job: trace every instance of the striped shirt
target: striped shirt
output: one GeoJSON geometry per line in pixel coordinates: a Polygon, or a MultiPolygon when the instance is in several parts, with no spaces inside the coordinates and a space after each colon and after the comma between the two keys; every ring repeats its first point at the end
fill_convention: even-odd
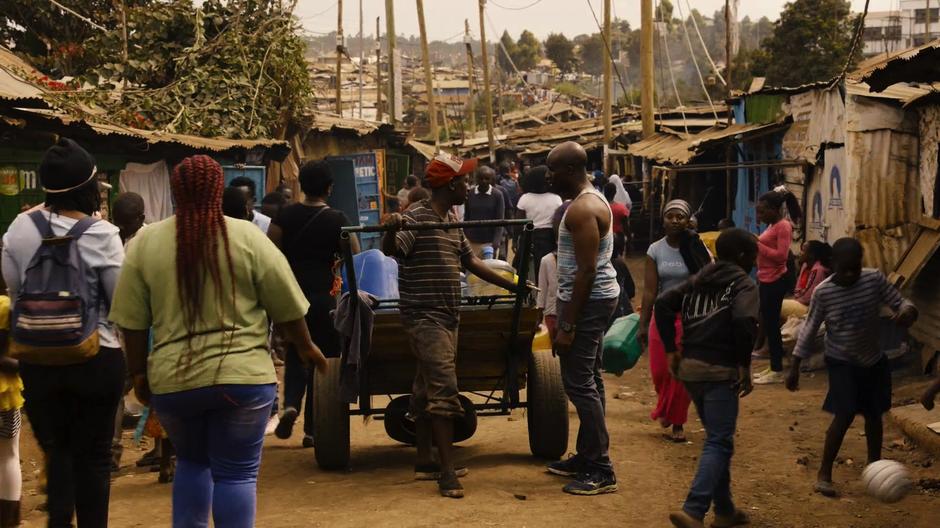
{"type": "Polygon", "coordinates": [[[800,334],[793,354],[801,358],[808,358],[813,352],[813,341],[822,323],[826,323],[825,353],[827,357],[865,367],[874,365],[882,358],[883,352],[879,346],[879,310],[883,304],[897,312],[910,303],[902,297],[896,288],[889,283],[883,273],[874,269],[864,269],[858,281],[853,286],[845,287],[836,284],[831,276],[818,286],[813,294],[806,322],[800,334]]]}
{"type": "MultiPolygon", "coordinates": [[[[613,217],[609,205],[603,195],[592,188],[582,192],[575,201],[587,195],[593,195],[604,202],[610,216],[610,226],[605,234],[601,235],[597,260],[597,270],[590,294],[589,300],[604,300],[618,298],[620,293],[620,288],[617,278],[616,271],[611,261],[613,249],[613,217]]],[[[567,215],[570,210],[570,205],[560,223],[557,258],[558,278],[558,294],[557,298],[565,302],[570,302],[572,296],[577,266],[573,236],[565,224],[567,215]]]]}
{"type": "MultiPolygon", "coordinates": [[[[399,262],[399,279],[400,305],[402,314],[412,319],[428,319],[450,326],[457,323],[461,298],[461,260],[473,254],[471,248],[461,229],[437,230],[420,231],[398,231],[397,236],[397,255],[399,262]]],[[[443,222],[456,222],[456,217],[451,211],[444,219],[435,212],[427,199],[416,204],[402,215],[406,223],[443,222]]]]}

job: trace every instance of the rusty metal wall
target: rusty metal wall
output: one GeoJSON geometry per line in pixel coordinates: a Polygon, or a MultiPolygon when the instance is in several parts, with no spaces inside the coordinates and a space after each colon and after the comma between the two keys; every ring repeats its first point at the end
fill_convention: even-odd
{"type": "Polygon", "coordinates": [[[918,166],[918,138],[913,135],[886,130],[863,132],[848,132],[847,139],[848,154],[852,159],[850,164],[854,173],[852,194],[855,199],[855,226],[866,227],[890,228],[907,223],[914,223],[922,216],[918,166]]]}
{"type": "Polygon", "coordinates": [[[887,274],[891,273],[913,241],[918,229],[916,224],[911,223],[891,228],[869,228],[856,231],[855,236],[863,246],[865,253],[864,266],[876,268],[887,274]]]}

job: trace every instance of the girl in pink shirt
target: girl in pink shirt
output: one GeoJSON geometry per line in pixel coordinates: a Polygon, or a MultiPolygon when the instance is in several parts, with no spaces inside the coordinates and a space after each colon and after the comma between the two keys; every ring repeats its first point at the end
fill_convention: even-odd
{"type": "Polygon", "coordinates": [[[759,237],[757,265],[761,310],[761,323],[768,342],[771,359],[770,370],[759,374],[754,381],[758,384],[783,383],[784,379],[783,370],[783,349],[779,323],[784,297],[793,286],[787,276],[787,262],[792,241],[792,224],[783,214],[783,205],[786,204],[788,218],[799,219],[802,215],[801,208],[795,196],[790,191],[776,190],[761,195],[756,208],[757,218],[769,226],[759,237]]]}

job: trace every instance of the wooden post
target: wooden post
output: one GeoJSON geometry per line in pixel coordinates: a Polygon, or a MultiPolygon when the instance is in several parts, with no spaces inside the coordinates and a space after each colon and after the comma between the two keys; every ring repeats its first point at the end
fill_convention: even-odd
{"type": "MultiPolygon", "coordinates": [[[[733,93],[732,35],[731,30],[732,19],[730,9],[730,0],[725,0],[725,7],[726,37],[726,74],[728,97],[729,102],[727,119],[730,126],[733,122],[733,113],[730,101],[733,93]]],[[[726,150],[726,165],[730,167],[726,169],[726,218],[731,218],[733,211],[732,194],[733,196],[733,182],[737,171],[730,168],[733,158],[733,150],[730,143],[726,150]]]]}
{"type": "MultiPolygon", "coordinates": [[[[468,69],[468,82],[469,88],[466,113],[467,112],[469,120],[469,130],[471,135],[476,132],[475,114],[473,106],[474,92],[474,85],[473,87],[474,75],[473,58],[469,23],[468,19],[465,19],[465,36],[464,40],[466,48],[468,69]]],[[[466,131],[463,138],[466,139],[466,131]]]]}
{"type": "Polygon", "coordinates": [[[604,105],[603,109],[604,133],[604,157],[602,164],[605,174],[609,174],[610,170],[608,158],[606,151],[612,143],[612,61],[613,61],[611,45],[612,36],[611,27],[611,0],[605,0],[604,7],[604,33],[603,38],[605,42],[603,80],[603,97],[604,105]]]}
{"type": "Polygon", "coordinates": [[[490,161],[495,164],[496,160],[493,115],[491,87],[490,82],[489,62],[486,38],[485,33],[485,6],[486,0],[478,0],[479,6],[480,34],[484,82],[484,100],[486,115],[488,146],[490,161]]]}
{"type": "Polygon", "coordinates": [[[930,0],[926,0],[925,19],[925,40],[924,44],[931,41],[931,4],[930,0]]]}
{"type": "Polygon", "coordinates": [[[499,66],[497,59],[499,55],[499,47],[495,45],[494,49],[495,53],[493,59],[493,67],[496,73],[496,78],[497,112],[498,112],[497,116],[498,128],[502,134],[504,109],[503,102],[502,89],[504,72],[502,70],[499,66]]]}
{"type": "Polygon", "coordinates": [[[389,121],[393,126],[397,122],[396,107],[396,98],[395,73],[396,63],[395,59],[396,37],[394,19],[394,0],[385,0],[386,6],[386,35],[388,42],[388,64],[389,72],[388,85],[389,121]]]}
{"type": "Polygon", "coordinates": [[[363,82],[364,60],[364,44],[363,11],[362,0],[359,0],[359,56],[360,60],[358,77],[359,81],[359,118],[363,119],[363,82]]]}
{"type": "Polygon", "coordinates": [[[439,145],[440,137],[438,126],[438,119],[433,86],[433,75],[431,69],[423,5],[423,0],[416,0],[423,63],[427,93],[428,115],[430,126],[430,132],[433,138],[435,146],[439,145]]]}
{"type": "Polygon", "coordinates": [[[342,116],[342,55],[344,43],[343,38],[342,14],[343,10],[342,0],[338,0],[337,5],[338,13],[337,17],[336,52],[336,101],[335,110],[337,115],[342,116]]]}
{"type": "Polygon", "coordinates": [[[381,122],[382,120],[382,85],[381,62],[380,20],[380,17],[376,17],[376,29],[375,38],[376,42],[375,46],[376,56],[376,88],[377,92],[376,113],[376,121],[381,122]]]}
{"type": "Polygon", "coordinates": [[[644,138],[652,136],[655,132],[654,115],[654,76],[653,53],[653,9],[652,0],[642,0],[641,13],[641,73],[642,77],[641,88],[641,109],[643,132],[644,138]]]}

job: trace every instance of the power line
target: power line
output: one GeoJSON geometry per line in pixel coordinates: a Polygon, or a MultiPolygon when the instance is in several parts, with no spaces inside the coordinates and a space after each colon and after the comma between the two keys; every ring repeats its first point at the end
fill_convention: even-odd
{"type": "MultiPolygon", "coordinates": [[[[844,78],[854,55],[857,50],[865,24],[865,22],[869,9],[870,0],[866,0],[863,12],[859,18],[853,39],[851,48],[841,72],[839,78],[840,79],[844,78]]],[[[929,12],[928,15],[928,20],[929,18],[929,12]]]]}
{"type": "MultiPolygon", "coordinates": [[[[716,121],[718,121],[718,116],[713,102],[708,91],[700,69],[698,61],[695,55],[687,24],[685,20],[685,16],[681,7],[681,2],[677,2],[677,5],[681,19],[683,29],[686,40],[695,69],[700,81],[701,86],[708,102],[713,112],[716,121]]],[[[694,14],[689,16],[694,19],[694,14]]]]}
{"type": "Polygon", "coordinates": [[[520,11],[528,9],[535,6],[539,4],[543,0],[537,0],[525,6],[520,7],[516,7],[504,6],[499,4],[492,0],[489,1],[490,4],[505,10],[516,11],[520,11]]]}
{"type": "MultiPolygon", "coordinates": [[[[600,24],[599,20],[593,7],[591,0],[586,0],[589,6],[605,47],[607,54],[606,60],[613,61],[612,52],[611,48],[603,29],[600,24]]],[[[630,99],[632,105],[634,102],[632,93],[628,92],[619,70],[618,68],[613,68],[617,75],[619,84],[624,92],[630,99]]]]}
{"type": "Polygon", "coordinates": [[[325,9],[317,13],[298,18],[301,20],[306,20],[318,17],[325,14],[339,5],[337,1],[325,9]]]}
{"type": "MultiPolygon", "coordinates": [[[[689,3],[689,0],[686,0],[686,4],[690,11],[690,17],[703,49],[708,60],[719,80],[727,87],[727,83],[721,74],[710,54],[701,33],[696,19],[692,14],[693,9],[689,3]]],[[[726,27],[726,31],[730,31],[730,27],[726,27]]]]}
{"type": "Polygon", "coordinates": [[[96,29],[106,32],[110,30],[98,24],[92,20],[69,8],[59,3],[55,0],[49,0],[51,4],[76,17],[80,19],[96,29]]]}

